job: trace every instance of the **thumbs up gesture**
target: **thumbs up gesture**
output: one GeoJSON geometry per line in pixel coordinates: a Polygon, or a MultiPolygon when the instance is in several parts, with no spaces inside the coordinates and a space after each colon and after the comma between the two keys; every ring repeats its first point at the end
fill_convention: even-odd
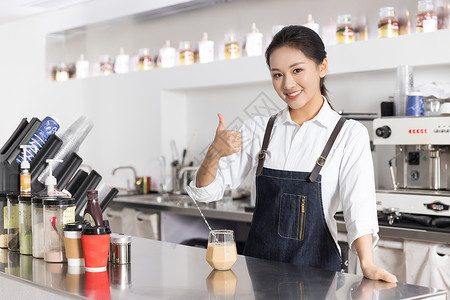
{"type": "Polygon", "coordinates": [[[220,113],[218,114],[219,120],[219,124],[217,128],[214,140],[211,146],[217,153],[221,157],[225,157],[237,152],[241,149],[242,141],[241,132],[232,130],[226,130],[225,121],[225,117],[220,113]]]}

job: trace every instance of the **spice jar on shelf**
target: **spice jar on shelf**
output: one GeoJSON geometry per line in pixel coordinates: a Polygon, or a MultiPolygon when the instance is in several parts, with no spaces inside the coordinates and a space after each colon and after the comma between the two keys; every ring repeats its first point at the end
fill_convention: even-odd
{"type": "Polygon", "coordinates": [[[11,193],[7,195],[7,212],[8,232],[8,249],[11,251],[19,251],[19,202],[17,193],[11,193]]]}
{"type": "Polygon", "coordinates": [[[25,196],[21,195],[19,198],[19,237],[20,253],[26,255],[32,255],[32,232],[31,209],[31,196],[25,196]]]}
{"type": "Polygon", "coordinates": [[[237,40],[236,34],[232,33],[225,35],[225,59],[232,59],[239,58],[241,55],[240,50],[240,46],[237,40]]]}
{"type": "Polygon", "coordinates": [[[409,10],[405,9],[401,9],[399,14],[398,17],[399,35],[408,35],[412,33],[412,27],[409,10]]]}
{"type": "Polygon", "coordinates": [[[167,40],[164,46],[160,49],[158,59],[158,67],[164,68],[168,68],[173,67],[177,64],[175,59],[176,55],[176,49],[172,47],[169,40],[167,40]]]}
{"type": "Polygon", "coordinates": [[[8,234],[7,230],[8,226],[7,219],[7,202],[6,193],[0,193],[0,210],[1,208],[0,215],[0,248],[8,249],[8,234]]]}
{"type": "Polygon", "coordinates": [[[113,65],[111,59],[109,55],[105,54],[100,56],[100,71],[101,75],[107,76],[112,74],[113,72],[113,65]]]}
{"type": "Polygon", "coordinates": [[[191,43],[188,41],[181,41],[179,45],[179,65],[190,65],[194,63],[194,54],[192,50],[191,49],[191,43]]]}
{"type": "Polygon", "coordinates": [[[398,21],[395,15],[395,12],[394,7],[381,7],[379,13],[378,34],[378,38],[389,38],[393,37],[398,36],[398,32],[399,28],[398,25],[398,21]]]}
{"type": "Polygon", "coordinates": [[[205,31],[202,38],[198,45],[198,50],[199,62],[202,63],[206,63],[213,62],[214,60],[214,41],[210,40],[208,40],[208,35],[205,31]]]}
{"type": "Polygon", "coordinates": [[[69,78],[69,69],[64,62],[63,62],[59,64],[56,70],[55,79],[57,81],[67,81],[69,78]]]}
{"type": "Polygon", "coordinates": [[[337,23],[336,40],[337,44],[344,44],[351,43],[355,41],[355,34],[354,29],[352,25],[351,15],[349,14],[346,14],[342,15],[338,15],[337,19],[337,23]]]}
{"type": "Polygon", "coordinates": [[[147,71],[148,70],[152,69],[153,67],[152,59],[150,53],[150,49],[148,48],[140,48],[139,51],[139,70],[147,71]]]}
{"type": "Polygon", "coordinates": [[[434,10],[434,4],[433,0],[418,0],[418,10],[416,18],[416,33],[425,32],[432,32],[437,31],[438,22],[436,14],[434,10]]]}

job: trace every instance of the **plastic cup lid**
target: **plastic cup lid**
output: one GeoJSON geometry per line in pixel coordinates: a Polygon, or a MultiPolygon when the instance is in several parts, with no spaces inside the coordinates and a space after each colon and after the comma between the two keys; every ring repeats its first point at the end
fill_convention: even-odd
{"type": "Polygon", "coordinates": [[[73,222],[65,224],[64,229],[64,231],[82,231],[88,224],[87,222],[83,221],[75,221],[77,222],[73,222]]]}
{"type": "Polygon", "coordinates": [[[110,228],[106,226],[95,226],[97,227],[86,226],[82,231],[82,235],[99,235],[110,234],[111,232],[110,228]]]}

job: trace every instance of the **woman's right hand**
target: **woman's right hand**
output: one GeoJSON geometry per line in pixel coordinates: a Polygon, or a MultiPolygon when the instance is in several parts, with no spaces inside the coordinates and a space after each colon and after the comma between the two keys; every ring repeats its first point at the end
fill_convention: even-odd
{"type": "Polygon", "coordinates": [[[241,149],[242,143],[241,131],[230,130],[226,130],[225,123],[225,117],[220,113],[218,114],[219,120],[219,124],[217,128],[214,140],[210,147],[221,157],[228,156],[237,152],[241,149]]]}

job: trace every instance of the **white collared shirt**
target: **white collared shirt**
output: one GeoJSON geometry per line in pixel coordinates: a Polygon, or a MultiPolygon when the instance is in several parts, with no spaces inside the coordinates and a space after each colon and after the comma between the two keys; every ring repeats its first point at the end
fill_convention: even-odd
{"type": "MultiPolygon", "coordinates": [[[[354,241],[363,235],[372,234],[374,246],[378,240],[378,225],[376,207],[374,173],[368,131],[362,124],[353,120],[347,120],[336,139],[323,167],[320,172],[322,179],[322,199],[325,218],[330,231],[337,245],[337,227],[334,216],[341,203],[347,230],[348,243],[355,251],[354,241]]],[[[340,117],[325,100],[319,112],[313,119],[305,122],[300,126],[291,120],[288,106],[283,110],[279,112],[273,128],[265,158],[264,167],[275,169],[292,171],[311,172],[340,117]]],[[[199,188],[195,186],[195,177],[187,189],[188,194],[197,201],[207,202],[221,199],[227,185],[233,188],[237,188],[251,171],[255,175],[258,159],[258,154],[261,149],[264,135],[269,116],[258,116],[246,121],[241,129],[242,137],[242,147],[239,152],[221,159],[215,180],[206,187],[199,188]]],[[[252,188],[252,196],[256,194],[252,188]]]]}

